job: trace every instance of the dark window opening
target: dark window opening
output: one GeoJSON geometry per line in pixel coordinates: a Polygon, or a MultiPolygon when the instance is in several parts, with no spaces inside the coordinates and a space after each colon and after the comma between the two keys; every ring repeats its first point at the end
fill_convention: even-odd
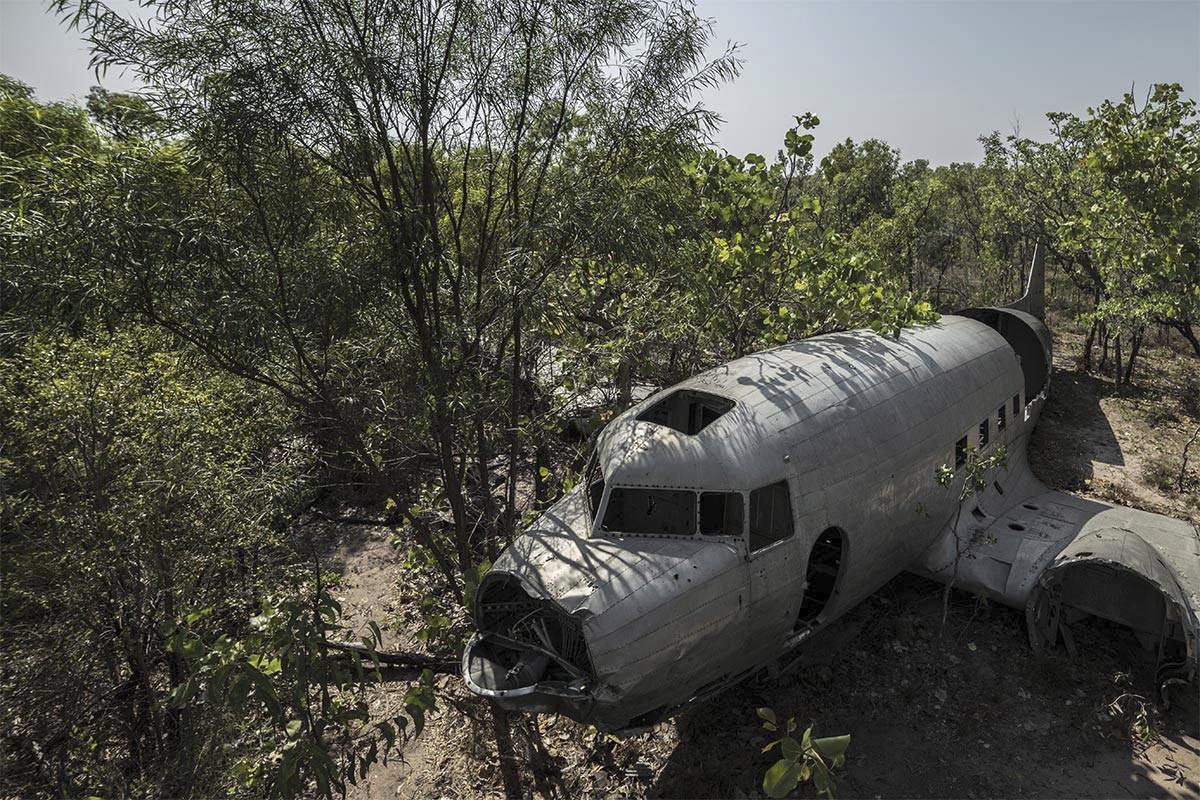
{"type": "Polygon", "coordinates": [[[691,390],[679,390],[663,398],[639,415],[638,420],[666,426],[685,434],[695,435],[733,408],[735,402],[718,396],[691,390]]]}
{"type": "Polygon", "coordinates": [[[986,514],[977,506],[972,509],[972,514],[976,519],[981,521],[986,518],[986,514]]]}
{"type": "Polygon", "coordinates": [[[843,536],[837,528],[830,528],[823,532],[814,544],[810,554],[806,570],[806,586],[795,628],[798,629],[815,621],[825,609],[836,588],[844,553],[843,536]]]}
{"type": "Polygon", "coordinates": [[[740,536],[743,532],[743,497],[740,493],[724,492],[706,492],[700,494],[699,504],[700,534],[712,536],[740,536]]]}
{"type": "Polygon", "coordinates": [[[994,481],[994,486],[997,491],[1002,496],[1005,492],[1002,486],[998,481],[994,481]]]}
{"type": "Polygon", "coordinates": [[[955,443],[955,468],[958,469],[965,465],[967,457],[968,436],[964,436],[955,443]]]}
{"type": "Polygon", "coordinates": [[[589,507],[592,519],[595,519],[599,512],[605,486],[604,476],[599,464],[598,456],[593,455],[587,473],[587,486],[589,507]]]}
{"type": "Polygon", "coordinates": [[[1015,421],[1020,419],[1021,403],[1020,393],[1013,396],[1012,401],[1013,417],[1015,421]]]}
{"type": "Polygon", "coordinates": [[[1002,432],[1006,429],[1007,423],[1007,407],[1002,405],[998,408],[997,419],[997,431],[1002,432]]]}
{"type": "Polygon", "coordinates": [[[604,531],[639,534],[674,535],[689,536],[694,533],[696,514],[696,493],[683,490],[645,489],[614,487],[610,494],[602,525],[604,531]]]}
{"type": "Polygon", "coordinates": [[[785,480],[752,491],[750,495],[750,518],[749,545],[752,552],[793,536],[793,522],[788,487],[785,480]]]}
{"type": "Polygon", "coordinates": [[[979,439],[979,446],[981,449],[989,443],[990,437],[990,419],[985,419],[980,422],[978,427],[979,439]]]}

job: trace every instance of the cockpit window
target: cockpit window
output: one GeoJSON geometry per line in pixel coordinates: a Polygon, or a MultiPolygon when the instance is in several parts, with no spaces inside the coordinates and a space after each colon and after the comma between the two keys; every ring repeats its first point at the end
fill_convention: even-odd
{"type": "Polygon", "coordinates": [[[699,525],[701,534],[709,536],[741,536],[743,532],[744,503],[742,494],[733,492],[705,492],[700,494],[699,503],[699,525]]]}
{"type": "Polygon", "coordinates": [[[666,426],[685,434],[695,435],[734,407],[734,402],[728,399],[703,392],[688,390],[679,390],[668,395],[637,416],[638,420],[666,426]]]}
{"type": "Polygon", "coordinates": [[[610,492],[602,524],[604,531],[641,534],[692,536],[695,531],[697,496],[695,492],[682,490],[625,488],[614,487],[610,492]]]}
{"type": "Polygon", "coordinates": [[[751,551],[757,551],[793,535],[793,522],[788,487],[784,480],[755,490],[750,493],[750,510],[749,541],[751,551]]]}

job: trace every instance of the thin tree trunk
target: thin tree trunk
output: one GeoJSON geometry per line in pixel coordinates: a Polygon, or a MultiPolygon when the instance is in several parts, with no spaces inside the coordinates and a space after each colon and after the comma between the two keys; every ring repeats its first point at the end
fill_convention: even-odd
{"type": "MultiPolygon", "coordinates": [[[[489,466],[491,455],[489,447],[483,418],[477,409],[475,417],[476,435],[476,467],[480,486],[479,491],[482,507],[483,522],[485,530],[491,530],[496,520],[496,508],[495,500],[492,494],[491,475],[489,466]]],[[[494,537],[487,536],[489,548],[492,544],[494,537]]]]}
{"type": "Polygon", "coordinates": [[[1090,372],[1092,368],[1092,363],[1093,359],[1092,354],[1098,327],[1098,322],[1093,320],[1086,338],[1084,348],[1082,363],[1085,372],[1090,372]]]}
{"type": "Polygon", "coordinates": [[[1115,335],[1114,342],[1114,381],[1117,386],[1120,386],[1122,381],[1122,350],[1121,333],[1119,332],[1115,335]]]}
{"type": "Polygon", "coordinates": [[[1189,343],[1192,347],[1195,355],[1200,358],[1200,342],[1195,333],[1190,322],[1185,321],[1171,323],[1189,343]]]}
{"type": "Polygon", "coordinates": [[[617,378],[618,386],[618,402],[619,408],[624,409],[632,405],[632,371],[628,359],[623,359],[618,368],[617,378]]]}
{"type": "Polygon", "coordinates": [[[498,764],[503,782],[506,797],[510,800],[519,800],[523,797],[523,793],[515,755],[512,744],[511,725],[508,713],[493,701],[490,708],[493,725],[493,733],[497,746],[498,764]]]}
{"type": "Polygon", "coordinates": [[[1133,333],[1124,376],[1124,384],[1131,384],[1136,360],[1138,356],[1144,333],[1144,327],[1138,327],[1133,333]]]}
{"type": "Polygon", "coordinates": [[[518,431],[520,419],[521,397],[521,306],[517,298],[514,294],[513,305],[512,339],[513,343],[512,364],[510,379],[510,408],[508,437],[509,469],[505,515],[505,533],[511,536],[515,530],[517,517],[516,513],[517,483],[519,476],[519,438],[518,431]]]}
{"type": "Polygon", "coordinates": [[[1101,320],[1099,323],[1099,330],[1102,346],[1102,353],[1101,358],[1096,368],[1102,372],[1107,366],[1110,351],[1111,339],[1107,324],[1101,320]]]}

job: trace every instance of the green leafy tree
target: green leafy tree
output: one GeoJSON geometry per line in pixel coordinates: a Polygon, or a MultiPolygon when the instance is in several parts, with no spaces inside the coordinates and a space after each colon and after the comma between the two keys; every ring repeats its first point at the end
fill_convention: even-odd
{"type": "Polygon", "coordinates": [[[6,675],[0,689],[6,792],[20,795],[142,794],[151,788],[175,796],[209,796],[222,786],[226,717],[211,706],[191,711],[168,706],[168,697],[189,679],[190,665],[170,644],[165,630],[197,608],[206,608],[209,629],[237,633],[262,595],[274,587],[296,558],[286,526],[305,497],[309,461],[286,441],[287,418],[270,395],[249,390],[237,380],[195,368],[151,332],[133,329],[114,334],[89,331],[79,337],[37,334],[0,359],[0,526],[4,580],[0,596],[6,675]]]}
{"type": "Polygon", "coordinates": [[[1178,84],[1156,84],[1140,106],[1130,93],[1117,103],[1107,101],[1083,118],[1064,113],[1049,113],[1054,140],[1046,144],[1012,136],[1005,142],[995,135],[985,140],[989,163],[1007,169],[1015,203],[1026,208],[1025,224],[1048,241],[1051,254],[1093,300],[1083,319],[1091,325],[1084,352],[1084,368],[1091,368],[1093,347],[1099,337],[1104,352],[1100,364],[1107,362],[1110,340],[1114,351],[1114,373],[1117,383],[1129,383],[1147,326],[1155,322],[1177,328],[1200,357],[1200,344],[1192,330],[1197,318],[1197,220],[1200,216],[1200,126],[1195,101],[1185,99],[1178,84]]]}
{"type": "MultiPolygon", "coordinates": [[[[582,9],[557,2],[516,3],[500,0],[438,4],[397,0],[368,8],[298,2],[166,3],[159,23],[148,28],[89,1],[72,8],[94,44],[98,64],[132,68],[155,86],[151,104],[234,188],[248,214],[245,229],[227,232],[228,271],[215,273],[206,257],[194,273],[213,296],[245,308],[250,337],[240,337],[209,312],[199,334],[191,321],[206,304],[173,286],[141,300],[161,324],[190,339],[220,363],[248,374],[264,346],[279,346],[288,356],[288,379],[325,401],[327,359],[313,351],[303,329],[319,319],[328,288],[309,282],[330,254],[305,248],[305,236],[333,210],[354,216],[369,245],[365,251],[340,250],[338,286],[368,291],[372,302],[336,312],[339,323],[358,318],[375,327],[375,337],[411,343],[412,368],[383,373],[397,390],[383,395],[420,397],[420,439],[434,446],[438,489],[452,520],[451,550],[460,571],[467,571],[480,559],[473,531],[481,509],[508,530],[515,523],[523,420],[529,418],[524,331],[537,290],[565,262],[590,220],[578,213],[593,192],[615,172],[642,131],[676,138],[693,136],[711,118],[689,100],[692,90],[733,74],[730,59],[704,60],[708,28],[685,6],[637,0],[582,9]],[[497,451],[508,458],[503,507],[497,516],[490,491],[473,497],[469,484],[488,485],[490,476],[467,474],[490,463],[497,451]],[[585,171],[566,175],[558,170],[568,148],[581,140],[592,152],[585,171]],[[321,203],[302,178],[314,174],[333,193],[321,203]],[[254,327],[271,321],[283,330],[259,336],[254,327]],[[248,272],[255,282],[246,288],[236,277],[248,272]]],[[[359,448],[364,471],[378,479],[373,452],[359,448]]],[[[335,326],[328,333],[335,344],[345,332],[335,326]]]]}

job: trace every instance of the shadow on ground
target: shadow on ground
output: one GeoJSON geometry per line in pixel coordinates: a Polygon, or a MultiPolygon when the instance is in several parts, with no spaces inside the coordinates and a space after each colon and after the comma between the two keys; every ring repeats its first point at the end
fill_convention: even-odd
{"type": "Polygon", "coordinates": [[[1101,623],[1080,626],[1080,657],[1036,656],[1029,649],[1022,614],[956,593],[944,632],[939,585],[906,574],[894,580],[838,624],[858,633],[823,659],[781,679],[742,686],[686,714],[680,722],[680,740],[648,792],[651,797],[758,796],[762,774],[771,760],[759,751],[767,741],[756,717],[756,707],[770,705],[782,716],[794,715],[803,729],[813,718],[822,720],[817,735],[853,734],[846,768],[836,794],[840,797],[1195,797],[1200,790],[1196,687],[1166,715],[1142,717],[1151,695],[1153,661],[1125,629],[1101,623]],[[1149,752],[1137,743],[1139,735],[1155,743],[1149,752]]]}
{"type": "Polygon", "coordinates": [[[1030,463],[1035,475],[1050,487],[1067,491],[1083,489],[1093,477],[1093,461],[1124,467],[1125,460],[1116,436],[1100,405],[1100,400],[1115,391],[1111,383],[1083,372],[1059,369],[1054,372],[1049,395],[1038,426],[1034,431],[1029,449],[1030,463]]]}

